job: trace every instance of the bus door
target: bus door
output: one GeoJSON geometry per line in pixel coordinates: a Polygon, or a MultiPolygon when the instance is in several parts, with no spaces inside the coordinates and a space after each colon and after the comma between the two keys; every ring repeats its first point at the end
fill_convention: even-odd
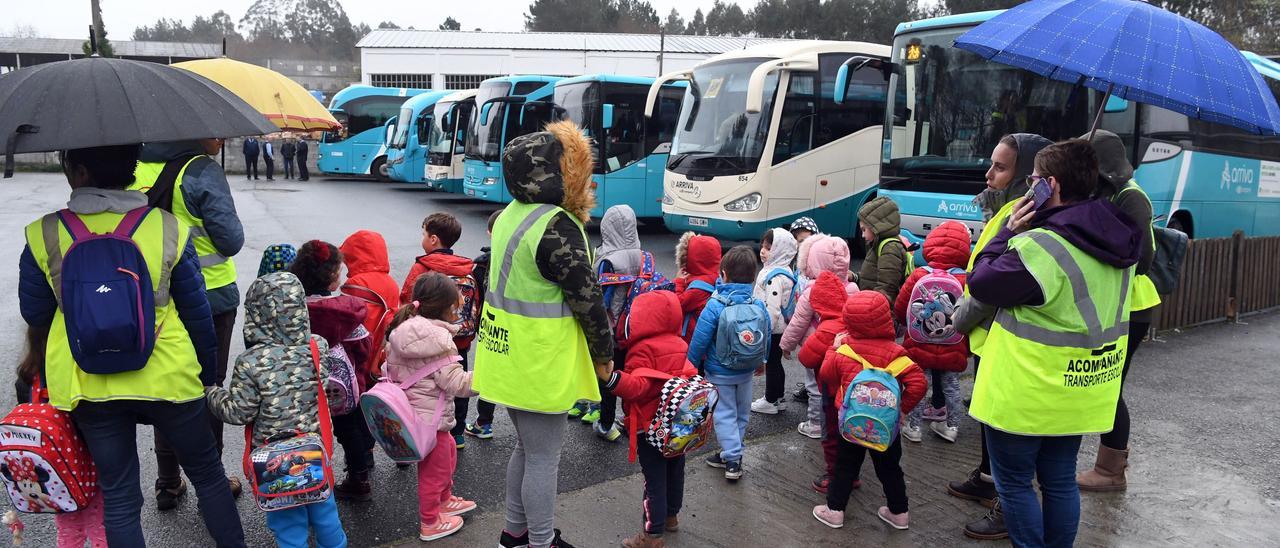
{"type": "Polygon", "coordinates": [[[324,160],[325,166],[321,171],[347,173],[351,172],[351,166],[348,147],[341,146],[349,137],[348,126],[349,121],[347,113],[340,109],[329,109],[330,114],[342,125],[338,130],[328,131],[323,134],[322,142],[333,145],[326,152],[323,158],[318,157],[317,161],[324,160]]]}

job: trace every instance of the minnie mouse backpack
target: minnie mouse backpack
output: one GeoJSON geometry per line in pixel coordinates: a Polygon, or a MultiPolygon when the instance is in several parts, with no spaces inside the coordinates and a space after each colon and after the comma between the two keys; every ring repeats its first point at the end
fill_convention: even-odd
{"type": "Polygon", "coordinates": [[[0,421],[0,474],[15,509],[27,513],[69,513],[84,509],[98,492],[96,469],[86,445],[77,433],[69,413],[61,411],[44,401],[48,393],[41,388],[38,377],[32,391],[32,403],[19,404],[0,421]]]}

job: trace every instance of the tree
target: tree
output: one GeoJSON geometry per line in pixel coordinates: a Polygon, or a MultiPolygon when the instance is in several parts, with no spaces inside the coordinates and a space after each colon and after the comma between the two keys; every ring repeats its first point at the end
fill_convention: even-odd
{"type": "Polygon", "coordinates": [[[286,41],[289,37],[285,27],[285,15],[290,11],[287,0],[255,0],[238,23],[250,40],[257,41],[263,40],[270,41],[286,41]]]}
{"type": "Polygon", "coordinates": [[[712,8],[706,16],[707,35],[725,35],[740,36],[751,32],[750,25],[745,14],[736,3],[725,4],[722,0],[715,0],[712,8]]]}
{"type": "Polygon", "coordinates": [[[455,20],[452,16],[447,16],[444,22],[439,25],[438,30],[449,30],[456,31],[461,29],[460,21],[455,20]]]}
{"type": "Polygon", "coordinates": [[[528,11],[525,15],[525,29],[529,31],[558,32],[606,32],[612,29],[618,18],[618,7],[615,0],[535,0],[529,6],[528,11]]]}
{"type": "Polygon", "coordinates": [[[393,22],[389,21],[383,21],[378,24],[377,29],[401,29],[398,25],[393,22]]]}
{"type": "Polygon", "coordinates": [[[672,8],[667,17],[663,25],[663,31],[668,34],[684,34],[686,30],[686,25],[676,8],[672,8]]]}
{"type": "Polygon", "coordinates": [[[236,27],[229,14],[219,9],[208,17],[196,16],[190,26],[191,40],[202,42],[217,42],[226,37],[229,42],[243,42],[243,37],[236,31],[236,27]]]}
{"type": "Polygon", "coordinates": [[[707,35],[707,29],[704,14],[699,7],[695,12],[694,16],[690,21],[686,30],[686,34],[693,35],[707,35]]]}
{"type": "Polygon", "coordinates": [[[661,26],[660,19],[656,11],[647,0],[617,0],[617,18],[608,30],[612,32],[633,33],[657,33],[661,26]]]}
{"type": "Polygon", "coordinates": [[[161,17],[153,26],[145,26],[136,28],[133,35],[133,40],[156,41],[179,41],[183,42],[192,40],[192,31],[179,19],[168,19],[161,17]]]}
{"type": "Polygon", "coordinates": [[[40,37],[39,31],[35,26],[15,23],[5,32],[5,36],[16,38],[31,39],[40,37]]]}

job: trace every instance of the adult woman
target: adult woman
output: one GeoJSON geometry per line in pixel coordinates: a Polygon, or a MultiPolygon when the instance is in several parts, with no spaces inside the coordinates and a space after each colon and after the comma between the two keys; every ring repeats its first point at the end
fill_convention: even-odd
{"type": "Polygon", "coordinates": [[[1079,139],[1051,145],[1037,154],[1031,184],[1044,186],[1048,198],[1039,205],[1029,198],[1019,201],[1005,226],[978,255],[968,281],[971,295],[980,301],[999,308],[984,344],[984,360],[975,382],[971,415],[984,425],[995,483],[1011,540],[1018,546],[1071,546],[1079,524],[1079,492],[1075,477],[1075,465],[1082,434],[1107,432],[1112,429],[1128,330],[1129,288],[1139,256],[1139,227],[1107,200],[1093,198],[1098,176],[1097,158],[1090,144],[1079,139]],[[1043,507],[1032,485],[1033,476],[1038,481],[1043,498],[1043,507]]]}

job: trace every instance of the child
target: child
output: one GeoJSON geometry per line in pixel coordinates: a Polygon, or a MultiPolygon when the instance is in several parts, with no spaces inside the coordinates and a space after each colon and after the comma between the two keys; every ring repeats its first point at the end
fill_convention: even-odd
{"type": "Polygon", "coordinates": [[[790,232],[798,244],[801,243],[809,237],[820,233],[819,227],[813,219],[809,217],[800,217],[793,221],[789,228],[790,232]]]}
{"type": "MultiPolygon", "coordinates": [[[[933,393],[932,403],[928,405],[923,401],[910,412],[907,424],[902,427],[902,436],[913,442],[921,442],[921,419],[930,420],[933,433],[954,444],[958,433],[959,421],[964,412],[961,400],[959,374],[967,368],[969,348],[966,339],[951,345],[922,343],[907,335],[903,344],[912,360],[930,372],[929,378],[933,393]]],[[[945,272],[956,268],[953,274],[963,290],[966,277],[964,270],[970,255],[970,234],[967,227],[959,222],[949,221],[941,224],[929,233],[923,244],[923,254],[932,270],[945,272]]],[[[899,292],[894,309],[894,318],[905,323],[912,321],[910,310],[912,306],[911,297],[918,281],[930,272],[922,266],[916,269],[906,281],[899,292]]],[[[955,330],[952,320],[952,313],[943,310],[939,312],[924,312],[946,323],[941,329],[955,330]]],[[[962,294],[932,301],[941,306],[954,308],[962,294]]]]}
{"type": "MultiPolygon", "coordinates": [[[[388,326],[398,305],[398,290],[396,283],[389,273],[390,269],[387,246],[384,239],[379,233],[368,230],[360,230],[348,237],[339,248],[347,269],[347,279],[341,288],[342,293],[362,300],[366,306],[365,329],[371,333],[372,348],[364,368],[374,379],[380,370],[383,359],[383,348],[388,326]]],[[[369,379],[361,378],[361,390],[363,391],[369,379]]]]}
{"type": "MultiPolygon", "coordinates": [[[[600,222],[601,245],[596,251],[596,273],[608,272],[634,276],[639,274],[644,260],[634,211],[629,205],[621,204],[608,208],[600,222]]],[[[604,389],[604,383],[600,382],[601,401],[598,405],[588,404],[581,418],[582,422],[592,424],[597,436],[609,442],[615,441],[622,435],[616,422],[616,396],[604,389]]],[[[610,323],[614,327],[615,338],[622,339],[621,318],[629,293],[621,288],[612,292],[612,298],[605,304],[610,323]]],[[[626,361],[626,350],[622,343],[614,346],[613,364],[620,369],[626,361]]]]}
{"type": "Polygon", "coordinates": [[[720,242],[712,236],[701,236],[691,232],[685,232],[676,246],[676,259],[679,275],[674,281],[677,295],[680,301],[682,314],[682,336],[687,344],[691,340],[696,327],[698,318],[714,291],[718,276],[723,252],[720,242]]]}
{"type": "MultiPolygon", "coordinates": [[[[493,403],[477,398],[477,417],[475,422],[465,424],[464,433],[481,439],[489,439],[493,438],[492,427],[496,407],[493,403]]],[[[480,253],[474,260],[473,274],[476,280],[479,300],[482,304],[488,291],[488,278],[491,258],[489,245],[480,248],[480,253]]],[[[501,213],[501,209],[493,212],[489,217],[487,223],[487,233],[491,238],[494,225],[501,213]]]]}
{"type": "MultiPolygon", "coordinates": [[[[900,357],[906,356],[906,351],[895,342],[895,334],[890,302],[881,293],[868,291],[849,296],[844,309],[845,336],[836,336],[833,348],[827,350],[819,375],[824,385],[839,386],[840,395],[863,368],[862,363],[837,351],[843,344],[871,365],[884,368],[900,357]]],[[[827,495],[827,504],[813,508],[814,517],[831,528],[843,527],[845,509],[855,480],[869,449],[839,437],[838,442],[837,465],[827,495]]],[[[908,501],[904,476],[900,463],[902,451],[900,439],[895,438],[885,452],[870,451],[875,472],[882,485],[888,505],[879,508],[877,515],[895,529],[907,529],[909,524],[908,501]]],[[[922,399],[927,384],[920,368],[913,363],[896,375],[901,388],[899,410],[911,409],[922,399]]]]}
{"type": "Polygon", "coordinates": [[[442,358],[454,359],[459,363],[452,363],[425,377],[406,390],[410,404],[422,420],[429,420],[439,405],[444,405],[437,434],[437,444],[432,452],[418,464],[418,490],[421,540],[429,542],[456,533],[464,525],[460,515],[476,508],[476,503],[452,495],[453,477],[457,462],[457,449],[449,432],[455,427],[454,400],[445,396],[462,399],[478,395],[471,389],[472,375],[460,365],[461,358],[453,340],[458,329],[456,308],[462,296],[453,280],[439,273],[430,273],[418,278],[412,289],[413,300],[398,311],[390,333],[386,371],[391,380],[406,379],[416,370],[442,358]]]}
{"type": "MultiPolygon", "coordinates": [[[[807,374],[814,377],[818,395],[810,399],[810,403],[818,403],[820,414],[817,424],[820,428],[821,443],[825,467],[824,472],[812,482],[812,488],[819,493],[826,493],[834,473],[839,434],[836,416],[836,395],[839,386],[829,386],[818,384],[816,376],[825,357],[826,351],[831,348],[837,334],[845,331],[843,316],[844,306],[848,296],[848,283],[829,271],[822,271],[810,287],[810,302],[818,322],[812,334],[807,337],[796,358],[806,370],[807,374]]],[[[859,488],[861,484],[859,480],[855,480],[855,488],[859,488]]]]}
{"type": "Polygon", "coordinates": [[[770,341],[769,355],[765,370],[766,380],[765,396],[751,403],[751,412],[776,415],[785,390],[785,371],[783,367],[780,345],[782,335],[790,315],[794,310],[798,296],[795,291],[797,282],[791,266],[797,251],[797,242],[788,230],[775,227],[764,234],[760,255],[763,265],[757,276],[752,296],[765,303],[768,310],[773,328],[770,341]]]}
{"type": "Polygon", "coordinates": [[[672,292],[656,291],[638,296],[633,303],[631,319],[625,329],[629,348],[624,369],[619,371],[598,370],[598,375],[609,391],[622,398],[627,418],[627,429],[632,435],[630,457],[633,462],[638,455],[644,478],[643,531],[622,543],[626,548],[660,548],[664,545],[663,536],[666,531],[676,532],[683,496],[685,456],[666,458],[643,438],[642,432],[654,418],[665,381],[635,374],[640,369],[653,370],[673,376],[690,377],[698,373],[687,358],[688,346],[680,336],[678,329],[681,316],[678,298],[672,292]]]}
{"type": "MultiPolygon", "coordinates": [[[[328,343],[308,330],[308,313],[303,284],[292,273],[278,272],[268,274],[254,281],[248,290],[245,302],[244,336],[248,349],[238,357],[228,387],[210,387],[206,389],[209,410],[214,416],[229,424],[251,425],[251,447],[256,448],[279,436],[287,437],[300,433],[316,433],[320,431],[320,422],[331,419],[318,413],[318,399],[322,381],[329,374],[322,360],[319,372],[314,364],[310,343],[314,338],[321,353],[328,351],[328,343]]],[[[347,539],[340,522],[335,500],[331,497],[326,501],[266,513],[266,520],[279,546],[307,546],[309,532],[314,532],[318,547],[328,548],[346,547],[347,539]]]]}
{"type": "Polygon", "coordinates": [[[286,244],[275,244],[268,247],[263,252],[257,276],[260,277],[270,273],[276,272],[287,271],[292,263],[296,258],[297,252],[293,245],[285,243],[286,244]]]}
{"type": "MultiPolygon", "coordinates": [[[[365,368],[374,342],[363,325],[368,311],[363,301],[347,295],[332,295],[340,286],[343,256],[336,246],[320,240],[311,240],[300,248],[290,270],[301,282],[305,292],[311,332],[323,338],[330,347],[340,346],[355,370],[357,382],[370,376],[365,368]]],[[[338,499],[367,502],[372,500],[369,472],[373,465],[373,447],[375,442],[360,412],[333,416],[333,434],[343,448],[347,477],[333,489],[338,499]]]]}
{"type": "MultiPolygon", "coordinates": [[[[721,282],[699,317],[688,355],[690,361],[705,373],[706,380],[717,387],[719,398],[714,414],[716,436],[722,450],[705,459],[708,466],[725,469],[725,479],[736,481],[743,476],[742,464],[743,444],[749,419],[752,390],[752,369],[740,370],[728,369],[718,361],[716,343],[719,319],[724,310],[730,306],[746,303],[759,307],[766,314],[758,336],[764,336],[772,331],[764,304],[751,298],[752,284],[758,272],[757,256],[748,246],[736,246],[721,261],[721,282]]],[[[767,356],[762,353],[758,369],[763,367],[767,356]]]]}
{"type": "MultiPolygon", "coordinates": [[[[422,224],[422,235],[421,246],[425,254],[417,258],[403,284],[400,297],[401,306],[408,304],[412,301],[412,290],[417,279],[424,274],[432,272],[440,273],[459,281],[471,284],[474,291],[476,282],[473,277],[475,265],[471,259],[455,254],[451,247],[461,238],[462,228],[456,217],[447,213],[434,213],[425,218],[422,224]]],[[[457,449],[463,449],[465,445],[464,433],[469,400],[465,398],[458,398],[455,402],[455,426],[452,432],[457,449]]],[[[474,334],[456,338],[454,342],[462,359],[462,365],[465,370],[468,365],[466,357],[474,338],[474,334]]]]}
{"type": "Polygon", "coordinates": [[[900,228],[900,216],[898,206],[890,198],[879,196],[864,204],[858,213],[859,227],[867,249],[865,258],[856,280],[860,289],[877,291],[883,294],[890,302],[894,302],[906,276],[907,250],[899,238],[900,228]]]}

